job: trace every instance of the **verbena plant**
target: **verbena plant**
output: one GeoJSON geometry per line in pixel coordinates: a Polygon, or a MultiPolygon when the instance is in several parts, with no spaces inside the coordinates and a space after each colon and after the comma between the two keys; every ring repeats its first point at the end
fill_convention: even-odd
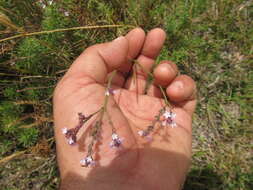
{"type": "MultiPolygon", "coordinates": [[[[12,0],[0,0],[0,38],[3,39],[20,34],[91,25],[119,24],[140,26],[147,30],[156,27],[162,27],[166,32],[168,37],[161,55],[158,60],[166,59],[174,61],[183,73],[188,73],[197,81],[199,91],[198,95],[199,103],[193,126],[193,166],[187,182],[188,187],[194,189],[252,189],[252,160],[249,155],[252,145],[252,131],[250,127],[252,123],[252,42],[252,1],[235,0],[217,1],[197,0],[187,1],[183,0],[175,1],[160,0],[152,1],[115,0],[110,1],[100,0],[70,0],[54,1],[12,0]]],[[[1,158],[5,158],[19,151],[26,150],[31,153],[30,148],[40,144],[42,139],[50,139],[53,135],[52,128],[51,103],[52,93],[55,85],[75,58],[88,46],[97,43],[111,40],[117,36],[125,34],[128,28],[115,28],[66,31],[22,37],[0,42],[0,152],[1,158]]]]}

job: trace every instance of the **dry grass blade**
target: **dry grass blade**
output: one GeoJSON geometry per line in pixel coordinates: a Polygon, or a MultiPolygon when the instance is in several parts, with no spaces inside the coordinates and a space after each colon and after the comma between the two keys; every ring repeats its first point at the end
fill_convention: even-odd
{"type": "Polygon", "coordinates": [[[53,30],[45,31],[36,32],[28,33],[24,33],[13,36],[6,38],[0,40],[0,42],[2,42],[12,40],[18,38],[30,36],[46,34],[58,32],[72,31],[75,30],[82,30],[95,29],[110,28],[127,27],[133,28],[136,26],[128,25],[97,25],[93,26],[84,26],[68,28],[57,29],[53,30]]]}
{"type": "Polygon", "coordinates": [[[13,30],[18,31],[23,31],[22,28],[21,28],[17,26],[13,23],[12,22],[6,15],[0,12],[0,24],[1,24],[13,30]]]}
{"type": "Polygon", "coordinates": [[[30,105],[28,104],[33,105],[37,105],[40,103],[37,101],[27,101],[25,100],[23,101],[24,100],[20,101],[14,102],[15,105],[30,105]]]}
{"type": "Polygon", "coordinates": [[[48,86],[34,87],[30,87],[18,90],[17,91],[17,92],[21,92],[29,90],[34,90],[43,89],[52,88],[56,86],[54,85],[50,85],[52,86],[48,86]]]}
{"type": "Polygon", "coordinates": [[[34,116],[34,114],[29,114],[27,115],[22,117],[18,119],[13,121],[7,125],[7,128],[11,128],[9,127],[16,125],[22,121],[23,121],[29,118],[33,118],[34,116]]]}
{"type": "Polygon", "coordinates": [[[23,155],[26,151],[18,151],[20,152],[16,152],[9,156],[5,157],[4,158],[0,160],[0,165],[9,161],[19,156],[23,155]]]}

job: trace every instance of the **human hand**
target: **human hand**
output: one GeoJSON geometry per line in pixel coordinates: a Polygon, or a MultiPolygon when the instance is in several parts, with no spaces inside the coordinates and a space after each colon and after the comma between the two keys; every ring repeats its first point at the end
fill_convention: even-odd
{"type": "Polygon", "coordinates": [[[121,37],[111,42],[92,46],[86,49],[76,60],[56,87],[54,95],[54,116],[58,163],[61,175],[61,189],[131,189],[174,189],[179,189],[183,182],[190,162],[191,150],[191,129],[192,115],[196,106],[195,93],[196,89],[194,81],[186,75],[179,75],[176,65],[168,61],[164,61],[155,68],[153,74],[155,81],[150,87],[146,95],[143,94],[146,82],[146,71],[150,71],[165,41],[165,32],[160,29],[153,29],[146,36],[142,29],[138,28],[129,32],[125,37],[121,37]],[[122,151],[118,152],[108,146],[111,140],[112,131],[106,115],[103,120],[101,136],[95,147],[95,154],[94,158],[98,160],[99,166],[92,168],[81,167],[80,162],[87,154],[87,147],[91,139],[87,133],[96,119],[95,115],[81,130],[77,140],[78,146],[69,146],[61,130],[66,127],[71,128],[78,123],[77,113],[88,115],[97,111],[104,105],[107,76],[114,70],[118,71],[112,81],[113,95],[109,96],[107,111],[119,136],[124,138],[122,151]],[[152,135],[152,141],[148,142],[137,134],[139,130],[145,130],[151,123],[164,105],[163,96],[158,86],[163,86],[166,90],[166,94],[173,105],[173,111],[176,115],[175,121],[178,127],[158,127],[152,135]],[[137,71],[137,77],[127,76],[132,67],[132,62],[135,58],[141,66],[137,71]]]}

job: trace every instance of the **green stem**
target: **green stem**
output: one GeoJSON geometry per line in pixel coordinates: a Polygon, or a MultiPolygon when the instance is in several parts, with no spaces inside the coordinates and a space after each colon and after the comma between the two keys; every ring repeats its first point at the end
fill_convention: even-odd
{"type": "MultiPolygon", "coordinates": [[[[90,144],[89,143],[88,150],[88,155],[92,155],[92,153],[93,145],[94,145],[101,128],[102,122],[104,115],[104,113],[106,113],[107,106],[109,98],[109,96],[107,95],[105,95],[105,100],[102,108],[98,111],[93,114],[100,112],[99,120],[98,121],[97,120],[93,129],[92,135],[93,137],[90,144]]],[[[111,87],[112,80],[115,75],[117,72],[115,69],[111,74],[108,80],[108,82],[106,90],[107,90],[108,92],[111,87]]],[[[113,129],[114,131],[114,128],[113,129]]]]}
{"type": "Polygon", "coordinates": [[[168,107],[172,107],[171,106],[165,93],[163,88],[162,88],[160,84],[159,87],[163,95],[165,102],[165,103],[168,107]]]}
{"type": "MultiPolygon", "coordinates": [[[[108,80],[108,82],[106,90],[109,91],[111,87],[112,80],[115,75],[117,72],[117,70],[114,70],[111,74],[108,80]]],[[[104,104],[102,109],[103,109],[102,113],[104,114],[104,112],[106,112],[108,102],[109,98],[110,97],[106,95],[105,98],[104,104]]]]}

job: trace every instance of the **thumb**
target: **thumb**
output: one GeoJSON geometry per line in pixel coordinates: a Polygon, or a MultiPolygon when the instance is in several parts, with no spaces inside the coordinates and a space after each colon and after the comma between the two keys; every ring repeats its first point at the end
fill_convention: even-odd
{"type": "Polygon", "coordinates": [[[80,77],[87,77],[95,82],[104,83],[106,79],[107,74],[113,70],[118,68],[122,65],[127,62],[128,46],[128,40],[123,36],[122,36],[110,42],[101,44],[94,45],[88,48],[80,55],[72,65],[66,75],[74,75],[80,77]]]}

